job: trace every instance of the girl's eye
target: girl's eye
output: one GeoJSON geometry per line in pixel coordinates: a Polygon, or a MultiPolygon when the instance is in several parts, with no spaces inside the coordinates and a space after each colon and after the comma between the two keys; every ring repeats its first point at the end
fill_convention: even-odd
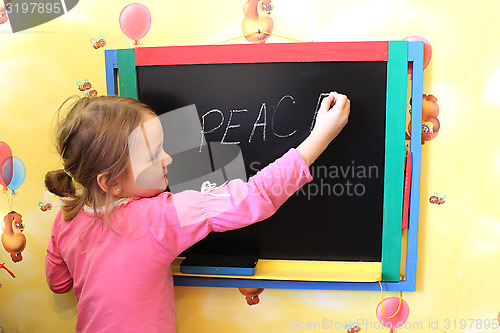
{"type": "Polygon", "coordinates": [[[161,149],[160,149],[156,151],[153,157],[153,160],[155,160],[159,157],[161,153],[161,149]]]}

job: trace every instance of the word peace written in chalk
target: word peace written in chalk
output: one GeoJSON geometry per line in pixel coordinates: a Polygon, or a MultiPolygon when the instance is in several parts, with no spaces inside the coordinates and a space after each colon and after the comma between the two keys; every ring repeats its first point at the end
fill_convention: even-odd
{"type": "MultiPolygon", "coordinates": [[[[225,119],[223,112],[218,109],[212,109],[201,116],[202,125],[201,140],[199,151],[201,152],[205,134],[209,134],[213,133],[223,126],[225,119]],[[219,117],[220,121],[218,125],[210,129],[205,128],[207,117],[219,117]]],[[[251,133],[249,134],[248,143],[251,143],[257,128],[262,126],[262,140],[266,142],[266,133],[268,129],[267,112],[268,114],[266,102],[262,103],[258,114],[253,125],[251,133]]],[[[226,137],[229,131],[240,127],[240,124],[233,120],[233,115],[237,113],[248,112],[248,109],[232,109],[229,113],[229,118],[226,124],[224,132],[220,142],[222,144],[238,144],[242,141],[227,141],[226,137]]],[[[274,124],[275,124],[275,117],[283,101],[287,99],[291,100],[292,104],[296,104],[294,98],[290,95],[285,95],[280,100],[276,106],[272,115],[270,127],[273,135],[280,138],[287,138],[297,133],[297,129],[285,134],[281,134],[276,132],[274,124]]],[[[319,111],[319,107],[323,98],[329,95],[329,93],[320,93],[310,128],[310,132],[313,129],[318,111],[319,111]]]]}

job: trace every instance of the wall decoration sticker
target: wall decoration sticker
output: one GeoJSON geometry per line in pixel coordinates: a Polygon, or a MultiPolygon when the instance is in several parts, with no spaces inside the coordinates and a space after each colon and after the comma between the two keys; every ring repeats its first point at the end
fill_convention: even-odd
{"type": "Polygon", "coordinates": [[[132,3],[123,8],[120,14],[119,19],[120,26],[123,33],[132,40],[134,41],[133,46],[139,46],[143,44],[139,40],[143,38],[148,32],[150,28],[151,22],[151,15],[149,9],[145,6],[141,4],[137,3],[132,3]]]}
{"type": "Polygon", "coordinates": [[[93,45],[94,49],[98,49],[102,47],[106,46],[106,41],[105,41],[103,36],[101,35],[97,40],[94,38],[91,39],[92,47],[93,45]]]}
{"type": "Polygon", "coordinates": [[[435,192],[429,199],[429,201],[430,203],[440,205],[445,203],[445,200],[444,200],[446,196],[444,195],[437,195],[439,194],[435,192]]]}
{"type": "Polygon", "coordinates": [[[264,290],[264,288],[239,288],[239,290],[245,297],[248,305],[255,305],[259,303],[260,301],[259,296],[264,290]]]}
{"type": "Polygon", "coordinates": [[[7,22],[8,21],[7,10],[10,8],[12,0],[5,0],[7,1],[0,2],[0,24],[3,24],[7,22]]]}
{"type": "MultiPolygon", "coordinates": [[[[437,103],[438,99],[434,95],[430,94],[429,95],[423,94],[422,107],[422,134],[421,145],[425,144],[426,141],[430,141],[436,138],[439,132],[440,128],[440,123],[438,119],[439,111],[439,106],[437,103]]],[[[408,141],[411,137],[411,119],[408,125],[408,130],[406,134],[406,138],[408,141]]],[[[410,101],[411,104],[411,98],[410,101]]],[[[410,112],[411,115],[411,109],[410,112]]]]}
{"type": "Polygon", "coordinates": [[[97,96],[98,93],[97,93],[96,89],[92,87],[92,84],[88,81],[90,80],[85,80],[83,83],[79,81],[77,84],[79,90],[82,91],[85,97],[90,97],[97,96]]]}
{"type": "Polygon", "coordinates": [[[6,195],[10,212],[3,218],[1,240],[4,248],[11,256],[12,262],[20,262],[22,258],[21,252],[26,248],[26,238],[23,233],[24,228],[21,215],[13,210],[13,198],[18,195],[16,192],[23,183],[26,176],[26,169],[23,162],[19,158],[12,155],[12,151],[10,147],[7,143],[0,141],[0,183],[3,187],[3,193],[6,195]]]}
{"type": "Polygon", "coordinates": [[[243,34],[248,41],[252,43],[263,43],[271,36],[274,24],[273,19],[269,16],[274,8],[271,3],[271,0],[247,0],[243,7],[244,17],[242,23],[243,34]]]}
{"type": "MultiPolygon", "coordinates": [[[[3,269],[14,278],[16,277],[14,273],[9,269],[5,266],[5,263],[1,263],[0,266],[0,270],[3,269]]],[[[2,287],[2,286],[1,282],[0,285],[0,291],[2,287]]]]}
{"type": "Polygon", "coordinates": [[[25,249],[26,245],[26,238],[23,233],[24,227],[21,215],[14,211],[12,211],[4,217],[2,225],[2,233],[1,240],[4,248],[10,255],[13,262],[16,263],[22,261],[23,258],[21,253],[25,249]]]}

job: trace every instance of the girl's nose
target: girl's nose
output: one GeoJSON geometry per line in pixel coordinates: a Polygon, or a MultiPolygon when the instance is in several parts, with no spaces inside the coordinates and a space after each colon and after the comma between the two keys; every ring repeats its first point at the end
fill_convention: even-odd
{"type": "Polygon", "coordinates": [[[171,164],[173,160],[171,156],[167,154],[166,155],[166,165],[170,165],[171,164]]]}
{"type": "Polygon", "coordinates": [[[164,161],[164,166],[166,166],[172,163],[172,161],[173,161],[171,156],[169,155],[164,151],[163,150],[163,155],[161,159],[164,161]]]}

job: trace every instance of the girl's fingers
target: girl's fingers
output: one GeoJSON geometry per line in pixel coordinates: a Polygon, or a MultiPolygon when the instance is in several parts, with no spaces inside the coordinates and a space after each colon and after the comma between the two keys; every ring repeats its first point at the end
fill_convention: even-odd
{"type": "Polygon", "coordinates": [[[320,109],[320,111],[327,112],[335,103],[335,101],[334,92],[330,92],[330,93],[327,97],[323,98],[320,109]]]}
{"type": "Polygon", "coordinates": [[[336,92],[333,92],[332,94],[335,100],[335,104],[339,106],[341,108],[343,108],[348,102],[349,101],[346,95],[340,94],[336,92]]]}

